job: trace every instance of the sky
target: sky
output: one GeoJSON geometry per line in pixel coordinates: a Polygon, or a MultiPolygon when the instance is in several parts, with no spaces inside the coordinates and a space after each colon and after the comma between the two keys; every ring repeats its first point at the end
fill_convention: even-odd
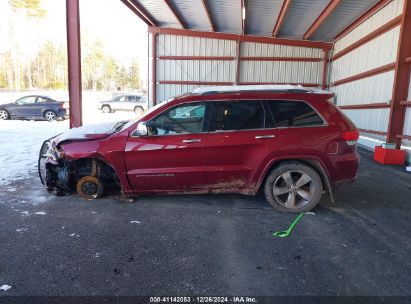
{"type": "MultiPolygon", "coordinates": [[[[147,45],[148,41],[147,32],[147,26],[119,0],[80,0],[80,24],[82,31],[86,31],[88,36],[93,39],[96,38],[102,41],[106,48],[106,51],[111,54],[121,63],[127,63],[134,57],[139,58],[142,77],[145,78],[147,71],[147,45]]],[[[9,31],[9,27],[12,21],[15,27],[15,30],[25,32],[26,40],[19,42],[29,54],[34,55],[42,43],[48,39],[55,41],[62,44],[66,44],[66,0],[40,0],[47,13],[46,18],[33,27],[27,28],[24,21],[24,17],[11,17],[10,8],[7,0],[0,0],[0,54],[8,50],[10,46],[9,31]]]]}

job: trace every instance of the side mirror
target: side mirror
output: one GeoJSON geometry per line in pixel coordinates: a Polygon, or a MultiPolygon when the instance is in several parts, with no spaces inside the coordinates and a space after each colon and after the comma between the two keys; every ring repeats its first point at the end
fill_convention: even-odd
{"type": "Polygon", "coordinates": [[[148,134],[148,130],[145,122],[140,122],[137,127],[136,134],[139,136],[147,136],[148,134]]]}

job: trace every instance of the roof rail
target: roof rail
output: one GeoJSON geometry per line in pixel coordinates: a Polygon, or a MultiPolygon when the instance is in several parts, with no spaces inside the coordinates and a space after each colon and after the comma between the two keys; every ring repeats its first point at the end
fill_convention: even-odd
{"type": "Polygon", "coordinates": [[[217,86],[203,87],[199,87],[193,90],[192,94],[205,95],[223,93],[249,92],[278,92],[301,93],[318,93],[322,94],[330,92],[319,90],[314,90],[306,88],[300,85],[234,85],[232,86],[217,86]]]}

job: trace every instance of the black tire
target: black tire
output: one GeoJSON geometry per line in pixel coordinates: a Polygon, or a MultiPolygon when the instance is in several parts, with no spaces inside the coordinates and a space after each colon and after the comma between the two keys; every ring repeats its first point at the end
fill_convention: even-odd
{"type": "Polygon", "coordinates": [[[0,108],[0,119],[2,120],[6,120],[10,118],[10,116],[7,110],[0,108]]]}
{"type": "Polygon", "coordinates": [[[110,106],[108,105],[103,105],[101,109],[102,109],[103,113],[111,113],[112,111],[110,106]]]}
{"type": "Polygon", "coordinates": [[[51,110],[48,110],[44,112],[44,117],[47,121],[51,122],[57,120],[57,116],[55,112],[51,110]]]}
{"type": "Polygon", "coordinates": [[[312,168],[304,164],[296,162],[284,163],[272,170],[266,180],[264,187],[265,196],[268,202],[276,209],[281,212],[296,213],[307,212],[317,205],[321,198],[323,187],[320,175],[312,168]]]}
{"type": "Polygon", "coordinates": [[[140,115],[140,116],[144,114],[144,109],[140,106],[136,106],[134,109],[135,114],[140,115]]]}

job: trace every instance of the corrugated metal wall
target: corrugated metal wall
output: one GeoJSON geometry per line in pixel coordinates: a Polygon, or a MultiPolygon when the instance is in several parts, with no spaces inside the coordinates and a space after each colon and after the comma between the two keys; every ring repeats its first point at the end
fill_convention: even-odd
{"type": "MultiPolygon", "coordinates": [[[[300,83],[321,84],[323,62],[280,61],[259,61],[248,60],[246,61],[241,61],[240,76],[240,82],[269,82],[292,83],[300,83]]],[[[247,42],[241,43],[241,57],[277,57],[300,58],[305,58],[322,59],[324,56],[323,50],[319,49],[279,45],[275,45],[247,42]]]]}
{"type": "MultiPolygon", "coordinates": [[[[237,64],[237,41],[229,40],[159,34],[156,36],[157,48],[156,63],[157,67],[157,83],[156,88],[157,100],[160,101],[190,91],[196,87],[201,86],[201,82],[206,82],[210,85],[214,83],[235,84],[237,64]],[[188,59],[180,60],[166,58],[169,56],[233,57],[231,60],[210,60],[188,59]],[[199,84],[176,83],[172,82],[194,82],[199,84]]],[[[256,60],[240,60],[240,67],[239,82],[254,83],[270,82],[275,83],[302,83],[311,84],[317,87],[321,85],[324,53],[322,49],[247,42],[241,42],[241,57],[287,57],[287,61],[272,61],[272,58],[266,61],[256,60]],[[292,61],[293,57],[298,58],[312,58],[315,62],[292,61]]],[[[150,64],[149,80],[152,81],[150,64]]],[[[151,41],[149,51],[151,56],[151,41]]]]}
{"type": "Polygon", "coordinates": [[[338,41],[335,45],[334,52],[337,53],[344,49],[348,47],[354,42],[360,39],[394,18],[402,14],[404,2],[403,0],[395,0],[373,15],[346,35],[340,39],[338,41]]]}
{"type": "MultiPolygon", "coordinates": [[[[343,106],[379,103],[390,103],[393,91],[393,87],[394,71],[393,70],[335,86],[332,83],[396,62],[398,42],[399,38],[400,26],[397,26],[340,57],[331,63],[331,90],[335,92],[337,97],[337,105],[343,106]]],[[[366,20],[360,25],[337,41],[334,46],[333,54],[337,54],[396,17],[402,13],[403,0],[395,0],[366,20]]],[[[364,129],[386,132],[387,130],[389,118],[389,108],[382,109],[349,109],[343,110],[353,121],[359,128],[364,129]]]]}

